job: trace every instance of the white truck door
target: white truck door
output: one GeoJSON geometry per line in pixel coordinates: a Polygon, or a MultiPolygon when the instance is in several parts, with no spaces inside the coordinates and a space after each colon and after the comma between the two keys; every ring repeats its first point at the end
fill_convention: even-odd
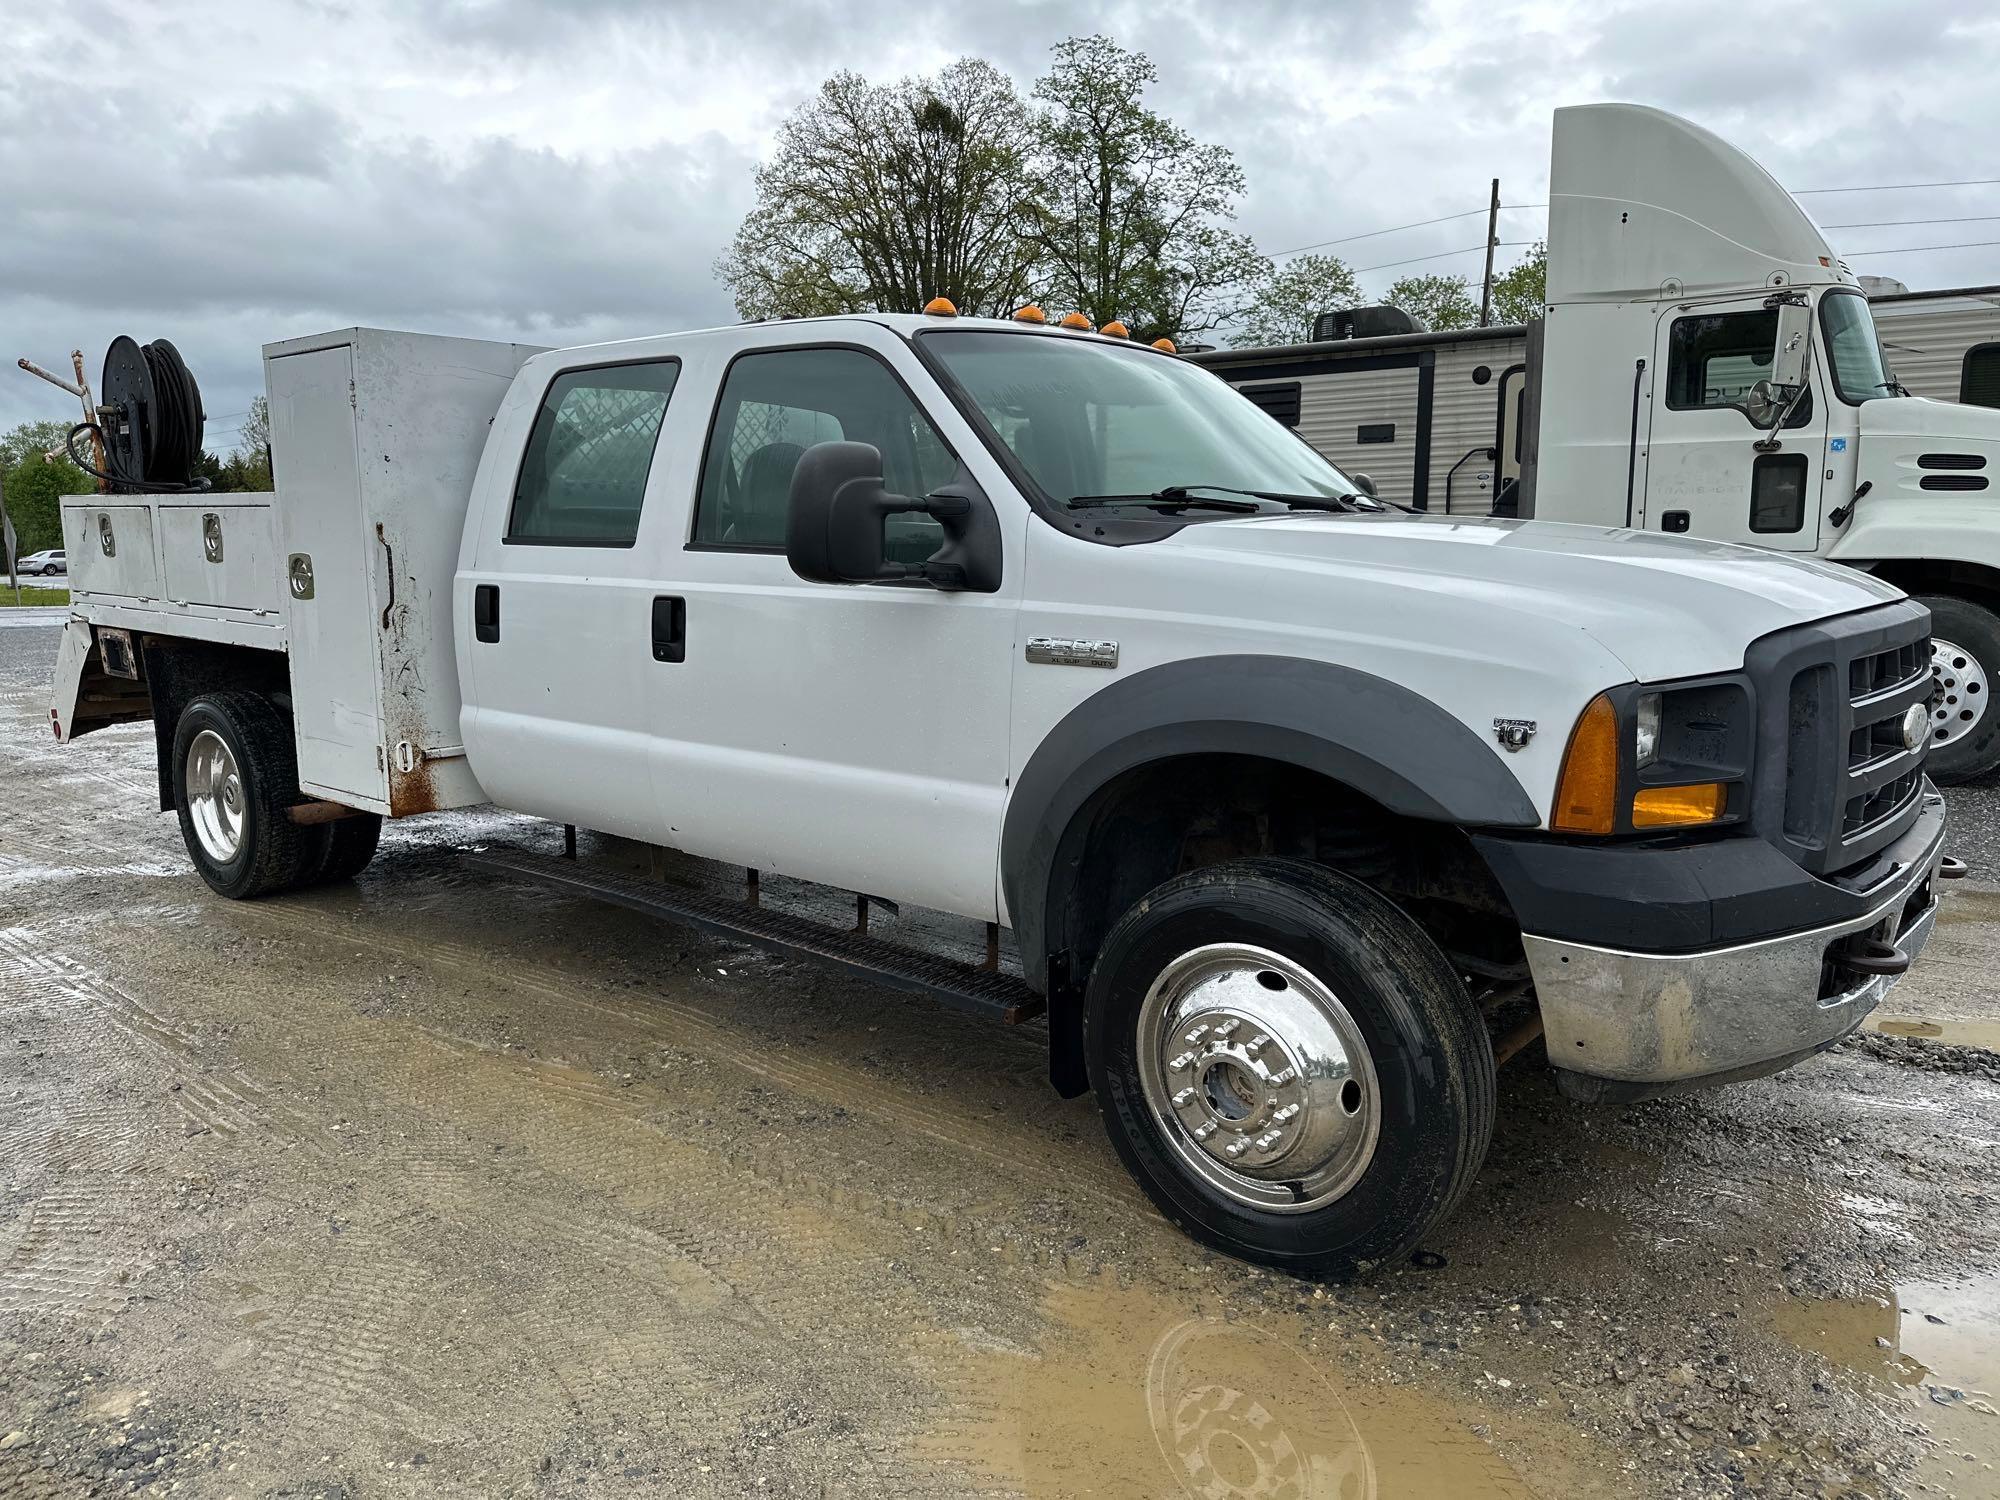
{"type": "Polygon", "coordinates": [[[1762,453],[1753,445],[1771,435],[1753,424],[1745,407],[1751,386],[1770,375],[1779,314],[1759,299],[1732,305],[1669,309],[1658,324],[1644,491],[1635,502],[1634,526],[1651,531],[1678,532],[1781,550],[1811,552],[1817,548],[1828,404],[1817,367],[1813,370],[1808,390],[1781,431],[1777,450],[1762,453]]]}
{"type": "MultiPolygon", "coordinates": [[[[671,845],[697,854],[985,920],[995,917],[997,848],[1006,792],[1010,688],[1025,506],[999,483],[998,471],[900,339],[882,329],[854,328],[852,343],[810,345],[780,325],[709,377],[718,381],[685,547],[672,565],[681,578],[667,628],[679,630],[678,657],[658,674],[660,788],[671,845]],[[783,549],[791,474],[807,446],[839,438],[877,446],[891,492],[922,495],[952,480],[964,454],[998,510],[1008,551],[1002,593],[945,593],[920,585],[842,586],[808,582],[791,573],[783,549]]],[[[920,562],[940,545],[938,526],[926,516],[890,519],[891,559],[920,562]]]]}
{"type": "Polygon", "coordinates": [[[662,838],[652,773],[652,600],[670,587],[657,576],[665,545],[653,535],[667,509],[652,471],[682,366],[676,358],[656,358],[555,370],[535,401],[504,404],[490,441],[494,454],[519,454],[518,470],[480,478],[485,500],[472,522],[481,529],[455,584],[454,607],[471,681],[462,721],[472,770],[493,800],[506,807],[644,840],[662,838]]]}

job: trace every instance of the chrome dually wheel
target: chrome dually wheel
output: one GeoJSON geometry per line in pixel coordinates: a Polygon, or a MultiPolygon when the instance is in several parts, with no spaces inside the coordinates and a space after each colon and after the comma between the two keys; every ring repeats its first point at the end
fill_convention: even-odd
{"type": "Polygon", "coordinates": [[[1369,1167],[1381,1128],[1380,1088],[1365,1040],[1353,1016],[1325,982],[1283,954],[1251,945],[1215,944],[1188,951],[1167,965],[1150,988],[1139,1011],[1141,1087],[1174,1148],[1219,1191],[1248,1206],[1276,1212],[1307,1212],[1342,1196],[1369,1167]]]}
{"type": "Polygon", "coordinates": [[[1976,731],[1988,713],[1989,686],[1986,673],[1977,656],[1954,642],[1934,637],[1931,649],[1933,678],[1937,686],[1931,703],[1931,739],[1933,746],[1949,745],[1976,731]]]}
{"type": "Polygon", "coordinates": [[[185,778],[189,815],[204,851],[219,864],[229,864],[241,851],[245,819],[246,795],[241,769],[229,745],[214,730],[204,729],[193,738],[186,753],[185,778]]]}

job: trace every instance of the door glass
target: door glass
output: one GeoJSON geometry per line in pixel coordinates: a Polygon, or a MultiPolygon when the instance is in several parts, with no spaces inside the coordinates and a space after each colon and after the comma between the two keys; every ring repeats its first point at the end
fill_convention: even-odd
{"type": "MultiPolygon", "coordinates": [[[[1743,409],[1752,385],[1770,375],[1775,348],[1778,317],[1775,309],[1707,314],[1677,318],[1671,325],[1668,356],[1667,406],[1672,410],[1743,409]]],[[[1812,397],[1809,390],[1794,409],[1786,425],[1798,428],[1811,419],[1812,397]]]]}
{"type": "Polygon", "coordinates": [[[505,542],[518,544],[631,547],[635,540],[646,482],[663,416],[679,370],[678,360],[568,371],[553,380],[538,413],[518,476],[505,542]]]}
{"type": "MultiPolygon", "coordinates": [[[[821,442],[846,440],[871,444],[881,453],[885,486],[893,494],[919,498],[949,483],[957,475],[957,459],[894,375],[875,357],[854,349],[802,348],[744,354],[731,364],[719,397],[698,497],[693,540],[698,544],[782,551],[792,475],[806,448],[821,442]]],[[[898,562],[921,562],[936,552],[943,539],[939,524],[927,516],[895,515],[887,521],[888,557],[898,562]]]]}

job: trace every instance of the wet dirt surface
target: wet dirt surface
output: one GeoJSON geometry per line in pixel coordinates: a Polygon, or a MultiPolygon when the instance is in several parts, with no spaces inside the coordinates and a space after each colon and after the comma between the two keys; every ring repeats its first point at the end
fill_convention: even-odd
{"type": "MultiPolygon", "coordinates": [[[[1532,1046],[1503,1072],[1498,1137],[1472,1197],[1419,1260],[1357,1286],[1317,1286],[1215,1258],[1164,1224],[1123,1175],[1086,1100],[1061,1102],[1045,1086],[1040,1028],[998,1028],[866,984],[465,870],[455,851],[477,844],[554,848],[556,830],[493,813],[431,818],[386,830],[382,856],[356,884],[246,905],[215,900],[187,866],[172,819],[154,813],[150,728],[114,728],[58,750],[44,728],[53,629],[0,633],[0,1500],[130,1493],[358,1500],[373,1496],[1198,1497],[2000,1495],[2000,1196],[1999,883],[1962,882],[1921,972],[1894,994],[1875,1031],[1777,1078],[1616,1111],[1562,1102],[1532,1046]]],[[[1971,789],[1959,855],[2000,874],[2000,792],[1971,789]]]]}

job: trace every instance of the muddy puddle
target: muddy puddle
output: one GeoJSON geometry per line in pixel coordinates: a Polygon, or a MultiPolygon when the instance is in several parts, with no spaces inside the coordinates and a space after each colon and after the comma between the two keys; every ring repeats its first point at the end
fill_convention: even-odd
{"type": "Polygon", "coordinates": [[[1892,1016],[1876,1016],[1869,1019],[1866,1029],[1886,1036],[1920,1038],[1937,1041],[1950,1045],[1975,1047],[2000,1053],[2000,1019],[1926,1019],[1892,1016]]]}
{"type": "Polygon", "coordinates": [[[954,1405],[973,1414],[925,1439],[927,1453],[981,1485],[1004,1487],[1034,1500],[1111,1497],[1117,1500],[1366,1500],[1450,1496],[1460,1499],[1620,1493],[1621,1488],[1583,1438],[1534,1412],[1458,1403],[1355,1367],[1339,1333],[1319,1333],[1326,1323],[1281,1314],[1229,1320],[1147,1289],[1105,1283],[1049,1285],[1043,1297],[1047,1334],[1033,1349],[986,1343],[967,1333],[965,1364],[944,1379],[954,1405]]]}
{"type": "Polygon", "coordinates": [[[1788,1302],[1773,1311],[1777,1333],[1875,1385],[1878,1390],[1907,1404],[1914,1419],[1928,1428],[1936,1446],[1917,1477],[1938,1492],[1968,1500],[2000,1498],[2000,1272],[1987,1271],[1956,1279],[1905,1284],[1856,1298],[1788,1302]]]}

